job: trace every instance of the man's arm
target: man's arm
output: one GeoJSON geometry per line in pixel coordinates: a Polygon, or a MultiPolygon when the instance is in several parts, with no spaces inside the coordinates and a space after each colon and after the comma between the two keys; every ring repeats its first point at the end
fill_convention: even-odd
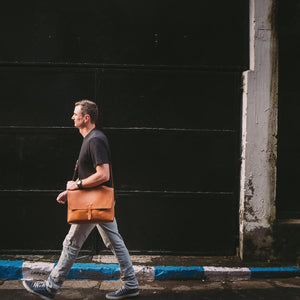
{"type": "MultiPolygon", "coordinates": [[[[96,173],[95,173],[88,177],[82,180],[82,188],[89,188],[97,186],[103,183],[108,181],[110,177],[110,171],[109,164],[105,163],[107,164],[101,164],[96,166],[96,173]]],[[[67,190],[73,190],[78,189],[78,187],[76,183],[76,181],[68,181],[67,184],[67,190]]]]}

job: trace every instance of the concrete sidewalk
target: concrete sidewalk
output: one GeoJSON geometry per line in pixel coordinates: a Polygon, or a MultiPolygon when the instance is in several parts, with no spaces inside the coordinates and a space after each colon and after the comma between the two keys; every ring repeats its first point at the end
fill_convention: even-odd
{"type": "MultiPolygon", "coordinates": [[[[135,271],[139,280],[145,281],[184,280],[237,281],[264,278],[283,278],[300,276],[300,269],[296,266],[275,264],[269,267],[270,263],[259,264],[255,267],[253,263],[249,266],[235,258],[216,258],[214,264],[214,258],[195,257],[135,256],[133,254],[132,259],[135,271]],[[201,263],[207,263],[207,265],[201,265],[201,263]]],[[[50,258],[46,256],[22,256],[23,260],[18,260],[18,256],[9,257],[6,259],[2,256],[0,262],[0,279],[9,280],[17,280],[21,279],[32,280],[42,280],[46,278],[55,264],[56,258],[50,258]]],[[[118,280],[120,277],[120,269],[114,257],[109,255],[103,255],[99,256],[90,256],[78,257],[84,262],[75,262],[68,276],[68,279],[85,280],[118,280]]]]}
{"type": "MultiPolygon", "coordinates": [[[[248,281],[205,281],[201,280],[175,281],[165,281],[139,282],[140,286],[140,297],[137,299],[154,300],[189,300],[210,299],[251,300],[255,299],[290,300],[300,300],[300,277],[293,278],[273,279],[255,279],[248,281]]],[[[86,300],[105,299],[105,293],[118,289],[122,283],[118,281],[67,280],[57,294],[55,299],[60,300],[86,300]]],[[[21,280],[12,280],[4,281],[0,280],[0,299],[3,300],[33,300],[38,298],[26,291],[23,286],[21,280]]]]}

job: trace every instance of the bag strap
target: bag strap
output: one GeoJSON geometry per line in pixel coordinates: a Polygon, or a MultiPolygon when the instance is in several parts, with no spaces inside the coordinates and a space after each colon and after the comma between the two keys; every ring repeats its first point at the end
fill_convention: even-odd
{"type": "MultiPolygon", "coordinates": [[[[74,171],[72,179],[72,181],[75,181],[76,177],[76,174],[78,170],[78,159],[75,164],[74,171]]],[[[112,187],[114,187],[114,183],[112,169],[112,165],[113,164],[109,163],[110,171],[110,176],[112,184],[112,187]]]]}
{"type": "Polygon", "coordinates": [[[75,164],[74,171],[72,179],[72,181],[75,181],[76,175],[78,168],[78,159],[75,164]]]}
{"type": "Polygon", "coordinates": [[[111,163],[109,164],[110,168],[110,174],[112,186],[114,189],[114,183],[112,169],[112,164],[111,163]]]}

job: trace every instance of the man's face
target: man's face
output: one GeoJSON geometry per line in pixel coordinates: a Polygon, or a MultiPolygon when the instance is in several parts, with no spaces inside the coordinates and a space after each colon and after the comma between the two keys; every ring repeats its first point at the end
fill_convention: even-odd
{"type": "Polygon", "coordinates": [[[72,118],[72,119],[74,122],[74,126],[78,128],[83,128],[85,125],[86,118],[84,116],[81,111],[81,107],[82,106],[78,105],[76,106],[75,107],[74,112],[72,118]]]}

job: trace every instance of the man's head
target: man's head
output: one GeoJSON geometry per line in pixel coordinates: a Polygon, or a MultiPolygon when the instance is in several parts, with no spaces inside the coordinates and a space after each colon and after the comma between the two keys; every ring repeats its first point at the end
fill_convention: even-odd
{"type": "Polygon", "coordinates": [[[76,101],[75,106],[74,113],[72,117],[72,120],[73,118],[75,124],[74,125],[79,128],[81,127],[85,127],[85,126],[89,121],[91,124],[95,124],[98,118],[98,109],[97,104],[89,100],[82,100],[77,102],[76,101]]]}
{"type": "Polygon", "coordinates": [[[78,106],[82,107],[81,108],[81,112],[83,116],[85,115],[89,115],[92,124],[95,124],[98,118],[98,108],[96,103],[92,101],[88,100],[82,100],[75,103],[75,107],[78,106]]]}

